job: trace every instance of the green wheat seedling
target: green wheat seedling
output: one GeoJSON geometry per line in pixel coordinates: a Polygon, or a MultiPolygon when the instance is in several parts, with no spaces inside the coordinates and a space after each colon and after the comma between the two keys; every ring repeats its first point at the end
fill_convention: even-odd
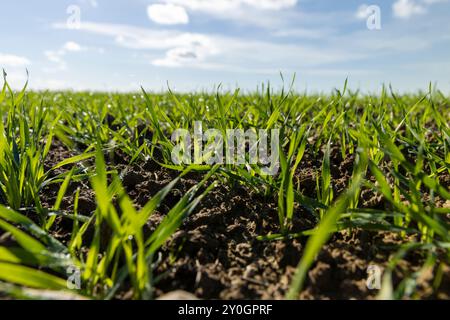
{"type": "Polygon", "coordinates": [[[43,222],[46,212],[42,207],[39,194],[44,186],[57,179],[64,179],[64,174],[51,178],[51,173],[56,169],[90,158],[93,154],[86,153],[66,159],[46,171],[44,167],[44,162],[50,150],[54,133],[53,129],[59,119],[59,115],[53,120],[49,120],[49,112],[42,105],[42,101],[38,106],[26,109],[22,103],[27,84],[19,94],[15,95],[9,86],[6,79],[0,97],[0,103],[6,98],[8,89],[10,97],[9,109],[6,114],[6,121],[0,122],[0,200],[15,210],[32,206],[43,222]],[[45,132],[46,125],[51,129],[45,132]]]}
{"type": "MultiPolygon", "coordinates": [[[[449,261],[450,167],[450,101],[448,96],[430,86],[427,91],[400,95],[387,86],[378,94],[365,94],[345,88],[328,94],[295,93],[292,82],[288,89],[274,90],[272,85],[263,85],[255,92],[225,91],[219,86],[212,92],[178,93],[171,91],[157,93],[142,89],[131,93],[51,92],[32,92],[25,87],[14,92],[4,78],[0,93],[0,287],[0,292],[19,298],[74,298],[115,299],[126,290],[133,299],[155,298],[154,288],[163,276],[155,268],[155,262],[168,241],[210,196],[215,185],[225,186],[231,193],[238,186],[248,191],[248,196],[259,195],[267,204],[268,210],[257,214],[274,215],[275,225],[269,230],[262,228],[257,240],[288,242],[300,237],[305,243],[297,270],[289,286],[288,298],[295,299],[308,283],[308,273],[323,246],[338,232],[354,233],[358,230],[394,233],[400,243],[386,263],[380,298],[420,298],[415,287],[423,275],[433,271],[433,291],[439,291],[449,261]],[[201,164],[174,164],[171,157],[174,146],[170,135],[177,129],[191,130],[195,121],[201,121],[205,128],[215,128],[224,135],[227,129],[279,130],[279,170],[273,175],[263,174],[260,164],[240,164],[208,165],[207,161],[211,154],[202,154],[201,164]],[[127,192],[122,173],[130,167],[154,179],[163,172],[173,176],[141,206],[135,204],[135,193],[127,192]],[[196,182],[175,203],[171,203],[161,223],[149,234],[146,225],[154,212],[163,205],[181,182],[193,174],[196,182]],[[393,274],[410,253],[424,257],[420,268],[394,283],[393,274]],[[67,287],[68,267],[79,270],[81,290],[67,287]],[[58,231],[63,224],[67,234],[60,240],[58,231]],[[87,195],[96,201],[85,209],[87,195]],[[307,228],[298,221],[310,221],[307,228]]],[[[248,215],[247,208],[238,214],[248,215]]]]}

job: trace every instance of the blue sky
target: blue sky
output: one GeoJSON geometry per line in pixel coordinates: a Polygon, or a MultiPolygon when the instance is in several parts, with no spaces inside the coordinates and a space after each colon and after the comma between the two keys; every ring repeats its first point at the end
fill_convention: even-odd
{"type": "Polygon", "coordinates": [[[280,71],[287,79],[296,73],[296,90],[329,92],[336,87],[341,87],[348,76],[351,88],[366,91],[378,91],[382,83],[390,83],[399,91],[425,89],[430,81],[436,83],[443,92],[450,92],[450,0],[378,0],[368,1],[346,0],[176,0],[48,0],[34,1],[3,1],[0,22],[0,66],[7,70],[9,82],[15,87],[20,87],[26,79],[26,69],[30,70],[30,87],[36,89],[55,89],[135,91],[141,86],[157,91],[165,89],[168,81],[171,88],[181,91],[196,90],[210,90],[219,84],[231,90],[238,86],[246,90],[253,90],[263,82],[269,81],[276,87],[281,85],[280,71]],[[380,21],[381,29],[372,30],[367,27],[368,22],[380,21]],[[371,4],[380,8],[380,16],[376,14],[371,4]]]}

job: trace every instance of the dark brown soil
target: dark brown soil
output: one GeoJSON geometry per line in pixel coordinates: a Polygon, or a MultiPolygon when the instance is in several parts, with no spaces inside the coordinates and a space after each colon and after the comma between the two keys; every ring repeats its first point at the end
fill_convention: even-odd
{"type": "MultiPolygon", "coordinates": [[[[213,193],[212,198],[199,211],[188,218],[180,231],[176,233],[162,251],[163,259],[157,270],[157,274],[166,274],[157,285],[157,295],[179,289],[194,293],[197,297],[207,299],[282,299],[286,293],[305,244],[305,239],[264,242],[254,239],[259,235],[277,231],[276,210],[275,206],[241,189],[233,191],[223,188],[213,193]]],[[[396,251],[396,245],[404,242],[391,233],[379,233],[356,230],[352,232],[337,233],[321,251],[316,262],[309,272],[306,287],[299,297],[306,299],[361,299],[374,298],[378,292],[367,289],[366,282],[368,276],[367,271],[369,265],[376,265],[383,269],[389,260],[390,255],[396,251]]],[[[395,273],[395,281],[399,281],[406,275],[418,270],[423,262],[423,256],[409,256],[395,273]]],[[[311,226],[311,221],[304,212],[303,217],[294,222],[297,228],[311,226]]],[[[443,283],[440,298],[449,298],[449,277],[443,283]]],[[[430,284],[424,281],[422,298],[436,298],[430,295],[430,284]]]]}
{"type": "MultiPolygon", "coordinates": [[[[185,221],[182,226],[160,250],[158,263],[154,274],[158,279],[156,286],[156,296],[179,289],[190,292],[203,299],[282,299],[286,293],[306,242],[306,238],[274,241],[259,241],[255,237],[279,232],[276,199],[264,197],[240,185],[230,186],[221,185],[214,189],[185,221]]],[[[359,299],[374,298],[379,292],[367,289],[366,282],[368,265],[375,265],[384,268],[398,245],[405,242],[392,233],[369,232],[356,229],[335,234],[323,248],[309,272],[305,288],[299,296],[305,299],[359,299]]],[[[117,155],[110,161],[119,172],[126,190],[137,206],[142,207],[159,190],[179,174],[162,168],[150,161],[142,165],[127,166],[127,156],[117,155]]],[[[201,174],[191,174],[183,178],[148,221],[146,233],[150,234],[161,221],[170,208],[184,195],[189,188],[201,180],[201,174]]],[[[314,156],[307,152],[296,176],[305,195],[315,197],[316,176],[320,171],[321,155],[314,156]]],[[[342,158],[336,148],[332,151],[332,172],[335,197],[345,189],[352,172],[353,157],[342,158]]],[[[63,202],[62,209],[73,210],[73,196],[76,189],[80,188],[79,214],[90,215],[95,208],[95,197],[87,181],[72,185],[63,202]]],[[[450,273],[447,265],[438,294],[432,295],[431,284],[435,270],[431,270],[431,277],[421,280],[419,291],[422,298],[450,298],[450,273]]],[[[422,266],[425,257],[417,254],[407,257],[396,270],[393,277],[396,283],[422,266]]],[[[293,223],[293,232],[310,229],[316,225],[316,217],[297,206],[293,223]]],[[[364,207],[372,208],[385,207],[382,198],[370,190],[362,191],[361,202],[364,207]]],[[[70,237],[72,222],[59,218],[52,232],[65,243],[70,237]]],[[[62,146],[52,149],[46,165],[50,166],[68,156],[62,146]]],[[[43,204],[49,208],[53,205],[58,188],[50,187],[42,191],[43,204]]],[[[117,298],[126,296],[127,287],[123,289],[117,298]]]]}

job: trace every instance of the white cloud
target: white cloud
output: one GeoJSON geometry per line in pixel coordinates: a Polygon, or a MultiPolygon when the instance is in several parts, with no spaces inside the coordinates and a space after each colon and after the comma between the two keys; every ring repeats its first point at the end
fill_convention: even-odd
{"type": "MultiPolygon", "coordinates": [[[[67,64],[64,58],[68,52],[78,52],[88,50],[77,43],[72,41],[67,41],[60,49],[56,50],[48,50],[44,52],[44,54],[49,61],[55,64],[56,64],[57,68],[58,71],[62,71],[67,69],[67,64]]],[[[52,71],[52,69],[45,69],[48,71],[52,71]]]]}
{"type": "Polygon", "coordinates": [[[199,11],[216,13],[222,11],[227,11],[239,9],[243,7],[250,7],[255,9],[268,10],[278,10],[285,9],[293,7],[297,4],[298,0],[217,0],[213,1],[209,0],[164,0],[165,2],[170,3],[181,5],[191,10],[195,11],[199,11]]]}
{"type": "Polygon", "coordinates": [[[414,15],[426,13],[426,8],[422,5],[417,3],[413,0],[398,0],[393,4],[392,9],[393,7],[393,13],[395,17],[406,19],[409,18],[414,15]]]}
{"type": "Polygon", "coordinates": [[[407,19],[415,15],[423,14],[427,12],[427,8],[432,5],[440,3],[446,3],[450,0],[397,0],[392,6],[394,16],[398,18],[407,19]]]}
{"type": "Polygon", "coordinates": [[[267,10],[278,10],[285,9],[293,7],[297,4],[297,0],[241,0],[240,3],[260,9],[267,10]]]}
{"type": "Polygon", "coordinates": [[[414,15],[422,14],[427,13],[429,7],[436,4],[448,3],[450,0],[397,0],[392,7],[394,16],[406,19],[414,15]]]}
{"type": "Polygon", "coordinates": [[[6,54],[0,53],[0,67],[22,67],[27,66],[31,64],[30,60],[24,57],[11,54],[6,54]]]}
{"type": "Polygon", "coordinates": [[[78,43],[71,41],[67,42],[66,42],[63,47],[62,46],[63,51],[68,52],[78,52],[83,50],[85,49],[78,44],[78,43]]]}
{"type": "MultiPolygon", "coordinates": [[[[99,23],[84,21],[80,30],[71,32],[87,32],[111,38],[119,46],[143,51],[145,53],[132,58],[160,67],[178,67],[241,72],[272,74],[281,71],[298,71],[320,67],[325,68],[333,64],[352,62],[356,64],[371,60],[375,56],[397,56],[406,52],[425,50],[438,41],[442,36],[437,34],[424,37],[425,31],[417,25],[414,32],[407,32],[412,27],[399,22],[393,25],[385,25],[393,32],[381,33],[372,33],[369,37],[366,31],[353,32],[342,34],[335,30],[319,29],[315,30],[280,28],[270,30],[267,37],[262,40],[258,40],[240,35],[235,37],[218,34],[208,34],[185,32],[172,29],[159,29],[144,28],[127,25],[99,23]],[[294,37],[310,39],[321,39],[320,44],[316,41],[284,41],[278,37],[294,37]]],[[[66,24],[60,23],[52,26],[61,29],[67,29],[66,24]]],[[[130,58],[136,51],[130,51],[130,58]]]]}
{"type": "Polygon", "coordinates": [[[199,43],[197,44],[193,44],[186,46],[181,46],[173,48],[168,50],[163,58],[159,58],[151,60],[151,64],[156,66],[171,67],[178,67],[187,66],[193,64],[199,66],[204,63],[207,58],[217,53],[217,50],[212,46],[206,46],[203,44],[199,43]]]}
{"type": "MultiPolygon", "coordinates": [[[[213,48],[208,36],[202,34],[185,32],[181,32],[173,30],[156,30],[137,27],[127,25],[89,22],[86,21],[81,24],[80,31],[84,31],[101,35],[113,37],[116,43],[124,47],[136,49],[160,49],[160,50],[178,47],[201,46],[213,48]]],[[[53,27],[57,29],[67,29],[66,24],[54,24],[53,27]]]]}
{"type": "MultiPolygon", "coordinates": [[[[183,32],[168,30],[155,30],[136,27],[125,25],[83,22],[80,30],[112,37],[119,46],[135,49],[166,50],[165,57],[152,60],[152,64],[160,66],[181,66],[194,61],[198,62],[203,61],[208,57],[215,55],[219,52],[218,46],[212,38],[203,34],[183,32]]],[[[66,24],[55,24],[54,28],[66,28],[66,24]]]]}
{"type": "Polygon", "coordinates": [[[65,69],[65,63],[62,58],[63,54],[62,54],[58,51],[48,50],[44,52],[44,54],[47,58],[49,61],[53,62],[62,66],[64,63],[64,68],[60,68],[63,69],[65,69]]]}
{"type": "MultiPolygon", "coordinates": [[[[150,63],[157,66],[172,67],[185,67],[243,72],[244,70],[264,73],[277,72],[284,68],[294,69],[298,67],[322,65],[329,63],[361,58],[361,53],[355,53],[336,47],[326,50],[314,46],[276,43],[217,35],[182,32],[173,30],[154,30],[126,25],[108,24],[88,22],[83,22],[80,30],[113,38],[117,44],[123,47],[134,49],[149,50],[153,51],[150,63]]],[[[67,29],[66,24],[55,24],[54,28],[67,29]]]]}
{"type": "Polygon", "coordinates": [[[400,18],[406,19],[412,16],[426,13],[429,6],[440,3],[446,3],[450,0],[396,0],[392,7],[394,16],[400,18]]]}
{"type": "Polygon", "coordinates": [[[368,15],[369,17],[370,12],[368,12],[369,6],[365,4],[358,6],[358,8],[356,14],[356,18],[362,20],[367,19],[368,15]]]}
{"type": "Polygon", "coordinates": [[[297,18],[292,16],[293,10],[283,10],[293,8],[297,5],[298,0],[158,0],[159,4],[154,4],[147,7],[147,11],[150,8],[156,8],[157,13],[152,13],[153,17],[149,18],[158,23],[158,19],[164,24],[169,24],[172,20],[176,21],[181,17],[184,24],[189,22],[191,14],[203,15],[199,18],[208,19],[211,17],[224,20],[230,20],[249,25],[252,25],[268,29],[285,25],[297,18]],[[172,10],[169,11],[167,5],[172,5],[178,8],[179,13],[172,10]],[[186,15],[185,17],[181,10],[185,11],[186,15]],[[164,15],[158,13],[162,11],[164,15]],[[275,10],[278,14],[273,14],[275,10]]]}
{"type": "Polygon", "coordinates": [[[147,7],[147,13],[149,18],[154,22],[160,24],[166,25],[185,24],[189,23],[189,17],[184,7],[172,4],[154,4],[147,7]]]}
{"type": "Polygon", "coordinates": [[[179,47],[181,48],[176,48],[168,50],[165,57],[161,59],[156,59],[152,61],[152,64],[156,66],[177,67],[182,65],[190,61],[194,61],[199,58],[195,51],[179,47]]]}

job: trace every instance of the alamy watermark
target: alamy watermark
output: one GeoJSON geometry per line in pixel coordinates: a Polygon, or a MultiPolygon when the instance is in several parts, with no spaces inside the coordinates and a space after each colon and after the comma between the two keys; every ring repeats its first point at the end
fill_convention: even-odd
{"type": "Polygon", "coordinates": [[[68,19],[67,17],[66,24],[68,29],[80,29],[81,27],[81,8],[77,5],[71,5],[67,7],[66,12],[68,15],[68,19]]]}
{"type": "Polygon", "coordinates": [[[78,267],[74,266],[70,266],[66,268],[67,279],[66,284],[68,289],[71,290],[80,290],[81,288],[81,271],[78,267]]]}
{"type": "Polygon", "coordinates": [[[367,29],[372,31],[375,30],[381,30],[382,26],[381,15],[381,8],[377,5],[361,5],[358,9],[356,17],[362,20],[366,20],[366,25],[367,29]]]}
{"type": "Polygon", "coordinates": [[[279,169],[279,129],[273,129],[269,130],[263,129],[232,129],[221,130],[217,129],[207,129],[205,132],[201,121],[194,121],[194,131],[192,134],[186,129],[178,129],[173,132],[171,139],[175,145],[170,156],[175,165],[187,164],[203,164],[212,165],[219,164],[242,165],[259,165],[262,175],[275,175],[279,169]]]}
{"type": "Polygon", "coordinates": [[[382,269],[377,265],[369,265],[367,269],[367,276],[366,285],[369,290],[377,290],[381,289],[381,285],[382,269]]]}

